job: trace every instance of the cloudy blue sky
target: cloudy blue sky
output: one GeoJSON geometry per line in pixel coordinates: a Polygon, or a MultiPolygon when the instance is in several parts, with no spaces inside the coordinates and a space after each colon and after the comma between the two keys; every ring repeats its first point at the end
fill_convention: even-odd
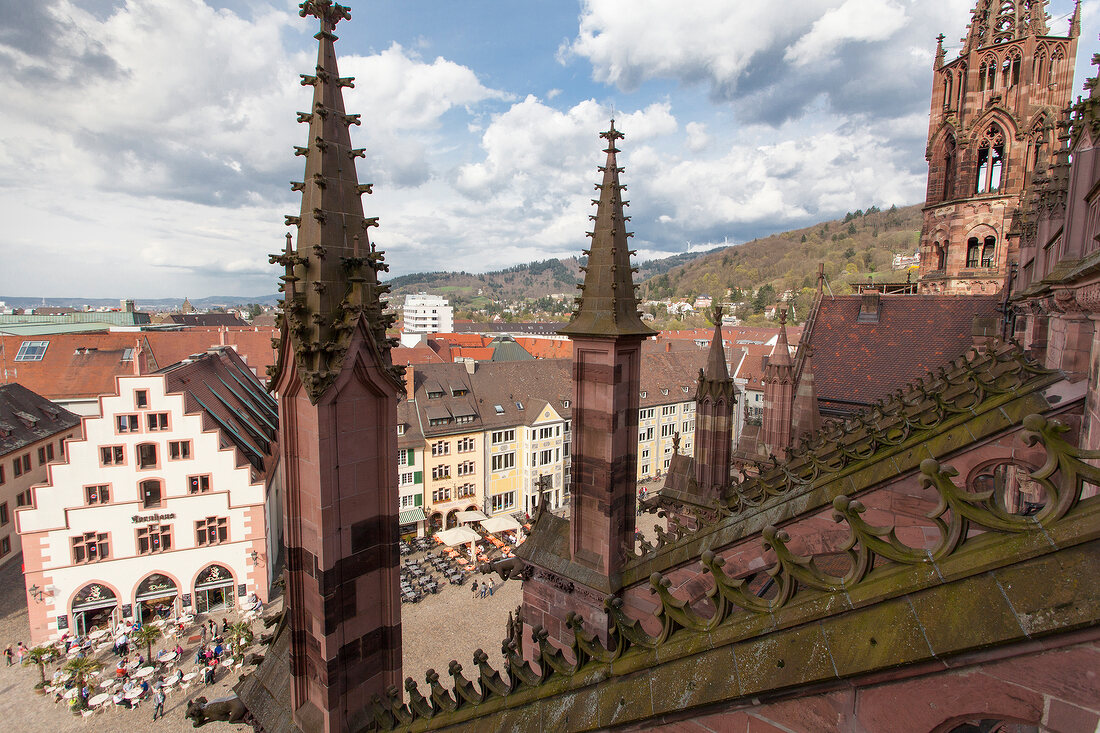
{"type": "MultiPolygon", "coordinates": [[[[353,20],[338,27],[341,72],[358,78],[346,95],[347,110],[364,115],[352,138],[369,153],[359,164],[360,181],[376,183],[375,195],[364,198],[368,214],[382,217],[376,237],[396,274],[439,269],[478,271],[576,253],[582,247],[603,130],[612,111],[627,136],[622,146],[637,246],[645,258],[750,239],[867,207],[914,203],[923,199],[928,108],[935,35],[943,31],[952,58],[971,14],[972,0],[785,0],[781,2],[629,0],[462,0],[352,0],[353,20]]],[[[146,298],[273,293],[277,274],[265,261],[282,244],[284,213],[297,213],[299,201],[286,182],[301,176],[301,161],[291,151],[306,135],[293,112],[308,107],[310,91],[297,80],[314,65],[316,21],[298,18],[296,2],[277,0],[0,0],[0,217],[0,294],[146,298]]],[[[1074,86],[1078,95],[1097,44],[1100,3],[1087,2],[1074,86]]],[[[1052,31],[1065,33],[1073,0],[1049,3],[1052,31]]]]}

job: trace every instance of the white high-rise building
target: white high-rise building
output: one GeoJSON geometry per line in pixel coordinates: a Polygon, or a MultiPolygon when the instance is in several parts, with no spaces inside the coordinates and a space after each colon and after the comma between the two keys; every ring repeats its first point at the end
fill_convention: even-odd
{"type": "Polygon", "coordinates": [[[404,333],[452,333],[454,329],[453,308],[449,305],[447,300],[439,296],[422,293],[406,295],[403,312],[404,333]]]}

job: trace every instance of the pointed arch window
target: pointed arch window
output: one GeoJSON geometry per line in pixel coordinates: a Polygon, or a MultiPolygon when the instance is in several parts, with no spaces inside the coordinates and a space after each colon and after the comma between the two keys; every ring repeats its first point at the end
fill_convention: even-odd
{"type": "Polygon", "coordinates": [[[994,26],[994,43],[998,44],[1008,42],[1014,39],[1016,22],[1016,9],[1014,0],[1004,0],[1001,4],[994,26]]]}
{"type": "Polygon", "coordinates": [[[947,109],[951,108],[953,97],[953,75],[948,71],[944,76],[943,107],[947,109]]]}
{"type": "Polygon", "coordinates": [[[1002,65],[1002,77],[1001,86],[1006,89],[1019,84],[1022,60],[1018,53],[1010,56],[1005,59],[1002,65]]]}
{"type": "Polygon", "coordinates": [[[944,175],[943,200],[949,200],[955,198],[956,153],[956,143],[954,135],[949,134],[945,139],[944,146],[943,161],[944,175]]]}
{"type": "Polygon", "coordinates": [[[979,267],[981,246],[977,237],[970,237],[967,242],[967,251],[966,268],[974,268],[979,267]]]}
{"type": "Polygon", "coordinates": [[[991,268],[995,267],[995,247],[996,241],[994,236],[986,236],[984,239],[981,254],[980,266],[984,268],[991,268]]]}
{"type": "Polygon", "coordinates": [[[936,270],[941,271],[946,270],[948,247],[948,242],[941,243],[937,241],[934,245],[934,251],[936,258],[936,270]]]}
{"type": "Polygon", "coordinates": [[[975,192],[980,193],[991,193],[999,191],[1002,187],[1005,155],[1005,137],[1000,127],[994,123],[988,127],[979,145],[977,164],[978,168],[975,192]]]}

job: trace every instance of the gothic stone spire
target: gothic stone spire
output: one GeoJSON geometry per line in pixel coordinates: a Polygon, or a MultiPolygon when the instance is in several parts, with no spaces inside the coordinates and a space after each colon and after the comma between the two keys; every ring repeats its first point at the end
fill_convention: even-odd
{"type": "Polygon", "coordinates": [[[721,306],[714,306],[713,315],[714,329],[709,349],[708,358],[705,370],[700,370],[699,385],[697,389],[697,398],[701,397],[704,392],[712,385],[721,385],[728,382],[732,385],[725,357],[722,332],[722,319],[723,311],[721,306]]]}
{"type": "MultiPolygon", "coordinates": [[[[383,315],[379,296],[389,288],[378,281],[378,272],[389,269],[368,238],[369,228],[378,225],[377,218],[365,218],[360,196],[371,191],[371,185],[359,185],[354,161],[365,152],[352,146],[348,127],[360,124],[360,115],[346,114],[341,88],[353,86],[353,79],[339,77],[333,33],[338,21],[350,19],[350,9],[329,0],[309,0],[300,4],[300,16],[314,16],[320,23],[318,56],[314,75],[301,75],[301,85],[314,87],[310,111],[298,113],[298,121],[309,125],[307,146],[295,148],[296,155],[305,157],[305,176],[302,182],[292,182],[292,188],[303,192],[300,216],[286,216],[288,226],[297,226],[297,247],[271,256],[271,262],[284,265],[284,316],[297,370],[313,402],[317,401],[338,375],[359,315],[366,318],[377,359],[385,364],[396,387],[401,390],[399,370],[392,369],[385,332],[393,317],[383,315]]],[[[276,368],[275,376],[290,365],[280,363],[276,368]]]]}
{"type": "Polygon", "coordinates": [[[972,50],[996,44],[1006,43],[1029,36],[1044,36],[1049,34],[1048,18],[1046,12],[1046,0],[1017,0],[1010,2],[1003,2],[999,0],[978,0],[972,13],[972,18],[964,44],[965,50],[972,50]]]}
{"type": "Polygon", "coordinates": [[[571,321],[560,333],[571,336],[592,336],[613,338],[617,336],[649,336],[654,332],[641,322],[634,290],[630,257],[634,252],[629,249],[627,238],[634,235],[625,231],[626,223],[630,218],[623,215],[623,207],[629,204],[620,196],[627,186],[619,184],[619,174],[623,169],[617,166],[615,141],[625,136],[615,128],[613,119],[609,130],[599,135],[608,141],[606,165],[598,169],[603,173],[603,182],[595,187],[600,193],[600,198],[591,202],[597,206],[597,214],[589,217],[595,221],[594,231],[587,233],[592,239],[591,249],[584,251],[588,258],[578,308],[571,321]]]}

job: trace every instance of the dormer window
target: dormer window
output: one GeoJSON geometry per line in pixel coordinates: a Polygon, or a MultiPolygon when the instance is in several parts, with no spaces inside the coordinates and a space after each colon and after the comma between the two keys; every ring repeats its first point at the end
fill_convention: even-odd
{"type": "Polygon", "coordinates": [[[665,396],[666,396],[669,394],[669,390],[666,388],[662,388],[661,390],[661,394],[665,396]]]}
{"type": "Polygon", "coordinates": [[[568,400],[563,400],[562,403],[563,408],[567,409],[570,408],[570,404],[571,404],[570,400],[566,399],[568,400]]]}
{"type": "Polygon", "coordinates": [[[647,391],[642,391],[640,392],[640,396],[643,400],[644,399],[647,397],[647,391]]]}
{"type": "Polygon", "coordinates": [[[398,424],[397,429],[397,433],[400,437],[404,435],[406,430],[406,426],[403,424],[398,424]]]}

